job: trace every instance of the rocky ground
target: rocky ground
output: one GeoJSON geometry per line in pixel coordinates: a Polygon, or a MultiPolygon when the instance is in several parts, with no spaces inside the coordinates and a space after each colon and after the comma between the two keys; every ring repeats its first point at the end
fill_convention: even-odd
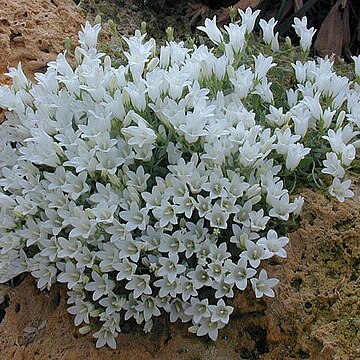
{"type": "MultiPolygon", "coordinates": [[[[104,348],[96,351],[94,339],[90,335],[80,336],[73,324],[73,317],[66,312],[66,289],[60,285],[55,285],[50,292],[39,292],[31,277],[27,276],[18,284],[0,286],[0,359],[9,360],[51,359],[55,360],[170,359],[204,360],[211,359],[319,359],[356,360],[360,357],[360,185],[354,183],[355,198],[342,204],[319,191],[305,190],[301,192],[306,200],[299,228],[289,235],[291,242],[287,247],[288,259],[268,264],[269,272],[280,279],[276,299],[256,300],[251,291],[236,295],[235,304],[236,310],[229,325],[222,330],[217,343],[188,334],[186,324],[170,324],[166,318],[157,320],[152,332],[144,334],[139,327],[131,323],[124,327],[115,351],[104,348]]],[[[40,70],[64,48],[64,40],[67,36],[74,41],[79,28],[85,17],[72,0],[0,0],[0,73],[6,72],[6,65],[16,65],[20,60],[29,74],[40,70]]],[[[126,33],[137,27],[142,19],[153,25],[157,8],[144,7],[141,1],[118,1],[121,6],[115,8],[115,1],[109,1],[107,9],[123,22],[120,26],[126,33]]],[[[164,28],[177,18],[182,21],[188,13],[180,7],[177,11],[167,8],[160,22],[164,28]]],[[[90,6],[101,1],[89,0],[87,6],[91,16],[94,12],[90,6]]]]}

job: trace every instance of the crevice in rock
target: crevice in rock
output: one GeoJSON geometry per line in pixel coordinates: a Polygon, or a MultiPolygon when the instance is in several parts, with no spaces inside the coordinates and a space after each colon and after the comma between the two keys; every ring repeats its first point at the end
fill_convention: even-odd
{"type": "Polygon", "coordinates": [[[9,306],[10,298],[8,294],[5,294],[1,300],[0,298],[1,303],[0,304],[0,323],[2,322],[5,317],[6,313],[6,308],[9,306]]]}

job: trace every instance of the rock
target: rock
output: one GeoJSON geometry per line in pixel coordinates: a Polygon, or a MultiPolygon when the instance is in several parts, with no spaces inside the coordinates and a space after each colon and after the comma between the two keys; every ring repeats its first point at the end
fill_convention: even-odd
{"type": "Polygon", "coordinates": [[[44,70],[47,62],[54,60],[57,54],[64,50],[64,41],[68,36],[74,44],[81,25],[84,21],[84,17],[78,12],[76,4],[71,0],[0,0],[0,82],[7,82],[7,78],[3,75],[7,70],[7,66],[16,66],[20,60],[26,73],[31,74],[44,70]]]}

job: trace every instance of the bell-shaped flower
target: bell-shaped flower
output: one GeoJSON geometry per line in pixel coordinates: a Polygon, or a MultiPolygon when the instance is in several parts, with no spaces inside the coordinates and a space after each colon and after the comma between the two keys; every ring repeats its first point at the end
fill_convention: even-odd
{"type": "Polygon", "coordinates": [[[276,52],[277,51],[279,50],[278,35],[278,33],[274,34],[274,29],[278,21],[275,21],[275,18],[271,18],[267,23],[264,19],[260,19],[260,20],[259,24],[262,30],[263,34],[263,39],[266,44],[270,45],[272,50],[276,52]]]}
{"type": "Polygon", "coordinates": [[[224,265],[226,270],[229,272],[225,277],[224,281],[229,284],[234,284],[238,289],[243,290],[247,287],[248,279],[253,277],[256,273],[256,270],[251,268],[247,268],[247,258],[241,257],[235,265],[230,259],[226,260],[224,265]]]}
{"type": "Polygon", "coordinates": [[[346,198],[349,198],[354,196],[354,192],[349,189],[351,184],[351,180],[346,180],[342,182],[341,181],[340,179],[335,177],[333,180],[332,185],[330,186],[328,192],[329,190],[330,195],[335,196],[340,202],[344,202],[346,198]]]}
{"type": "Polygon", "coordinates": [[[209,309],[211,313],[211,322],[215,322],[219,321],[225,324],[229,323],[229,317],[232,313],[234,309],[232,306],[227,306],[224,301],[223,299],[219,299],[217,303],[217,305],[209,305],[209,309]]]}
{"type": "Polygon", "coordinates": [[[241,17],[241,24],[246,26],[246,33],[248,34],[252,32],[254,28],[256,20],[260,13],[260,10],[257,10],[253,12],[251,7],[247,7],[245,11],[245,13],[242,9],[238,9],[238,11],[241,17]]]}
{"type": "Polygon", "coordinates": [[[86,50],[93,48],[95,48],[97,43],[97,39],[101,29],[101,25],[100,24],[96,24],[92,27],[88,21],[86,21],[85,26],[81,26],[82,32],[81,30],[78,34],[79,38],[79,44],[80,42],[82,48],[86,50]]]}
{"type": "Polygon", "coordinates": [[[230,23],[229,26],[225,25],[224,27],[227,32],[229,36],[229,43],[235,53],[243,52],[241,51],[243,50],[245,43],[245,35],[247,31],[247,27],[244,23],[240,26],[237,24],[230,23]]]}
{"type": "Polygon", "coordinates": [[[202,318],[210,318],[211,314],[209,310],[209,306],[208,299],[199,300],[198,298],[192,297],[190,301],[191,305],[185,309],[185,314],[190,316],[192,317],[192,321],[196,324],[200,322],[202,318]]]}
{"type": "Polygon", "coordinates": [[[146,145],[151,145],[155,142],[157,137],[155,132],[151,128],[146,125],[148,125],[146,121],[142,119],[138,119],[137,126],[130,126],[122,129],[121,132],[127,137],[129,145],[135,145],[141,148],[146,145]]]}
{"type": "Polygon", "coordinates": [[[159,263],[160,267],[157,271],[157,275],[159,276],[166,277],[171,283],[174,282],[178,275],[184,273],[186,269],[185,266],[178,263],[179,260],[178,255],[172,255],[168,257],[170,258],[164,257],[160,257],[159,259],[159,263]]]}
{"type": "Polygon", "coordinates": [[[246,250],[241,253],[240,257],[247,261],[249,261],[250,265],[254,268],[256,268],[260,265],[260,261],[272,257],[272,255],[269,251],[264,245],[252,242],[253,241],[248,241],[246,244],[246,250]]]}
{"type": "Polygon", "coordinates": [[[290,240],[286,237],[280,237],[279,239],[278,235],[275,230],[271,229],[267,232],[267,236],[259,239],[257,243],[258,244],[265,245],[271,254],[274,255],[278,256],[282,258],[286,258],[287,254],[284,248],[282,247],[286,246],[289,241],[290,240]]]}
{"type": "Polygon", "coordinates": [[[85,289],[89,291],[93,292],[92,298],[95,301],[99,299],[104,295],[108,295],[110,291],[114,289],[115,285],[115,283],[113,280],[109,279],[109,275],[105,274],[101,275],[95,271],[92,271],[91,278],[92,276],[93,281],[90,282],[85,285],[85,289]]]}
{"type": "Polygon", "coordinates": [[[206,33],[210,40],[214,43],[218,45],[223,42],[223,36],[216,23],[216,16],[214,16],[212,20],[208,19],[205,20],[205,26],[199,26],[196,28],[206,33]]]}
{"type": "Polygon", "coordinates": [[[133,275],[132,279],[128,282],[125,286],[126,289],[132,291],[133,295],[135,299],[139,298],[142,294],[149,295],[153,294],[151,288],[149,284],[150,280],[150,275],[146,274],[142,274],[144,275],[133,275]]]}
{"type": "Polygon", "coordinates": [[[276,286],[279,282],[279,280],[275,278],[268,278],[268,276],[266,270],[262,269],[259,274],[259,277],[250,279],[256,298],[260,298],[264,295],[271,297],[275,297],[275,293],[272,288],[276,286]]]}
{"type": "Polygon", "coordinates": [[[341,178],[345,176],[345,171],[343,167],[341,166],[341,162],[338,158],[336,154],[332,152],[328,152],[326,155],[326,160],[323,161],[325,168],[322,169],[322,173],[331,175],[334,177],[341,178]]]}
{"type": "Polygon", "coordinates": [[[286,167],[287,169],[292,171],[296,169],[302,159],[309,153],[311,149],[309,148],[305,148],[303,144],[301,143],[298,143],[294,144],[290,144],[286,159],[286,167]]]}

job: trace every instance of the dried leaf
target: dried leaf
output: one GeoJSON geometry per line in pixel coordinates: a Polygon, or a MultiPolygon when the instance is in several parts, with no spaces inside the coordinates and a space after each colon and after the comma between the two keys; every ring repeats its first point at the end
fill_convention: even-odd
{"type": "Polygon", "coordinates": [[[46,324],[47,324],[47,320],[43,320],[40,324],[37,329],[38,331],[44,328],[45,328],[46,324]]]}
{"type": "Polygon", "coordinates": [[[349,10],[350,6],[349,2],[347,2],[344,9],[342,18],[343,26],[343,48],[348,54],[346,55],[350,56],[350,50],[349,48],[351,40],[350,21],[349,10]]]}
{"type": "Polygon", "coordinates": [[[291,12],[294,5],[294,0],[288,0],[287,2],[283,1],[282,5],[279,10],[275,16],[273,15],[270,16],[270,15],[271,14],[267,13],[268,18],[273,16],[280,22],[291,12]]]}
{"type": "Polygon", "coordinates": [[[28,334],[36,333],[37,332],[37,328],[30,326],[31,327],[27,327],[23,329],[23,333],[24,332],[28,334]]]}
{"type": "MultiPolygon", "coordinates": [[[[244,10],[249,7],[254,8],[256,8],[259,4],[261,0],[241,0],[236,3],[232,6],[236,9],[239,9],[244,10]]],[[[229,20],[230,13],[228,8],[224,9],[221,9],[221,13],[219,16],[218,23],[221,24],[227,23],[229,20]]]]}
{"type": "Polygon", "coordinates": [[[31,343],[35,340],[36,335],[36,331],[35,333],[27,334],[23,337],[23,339],[20,343],[21,346],[25,346],[31,343]]]}
{"type": "Polygon", "coordinates": [[[295,10],[296,11],[300,10],[303,6],[304,5],[303,0],[295,0],[294,6],[295,10]]]}
{"type": "Polygon", "coordinates": [[[254,8],[258,6],[260,2],[260,0],[241,0],[239,1],[233,5],[234,8],[239,9],[245,10],[248,7],[254,8]]]}
{"type": "Polygon", "coordinates": [[[342,11],[346,5],[348,0],[338,0],[333,6],[330,11],[328,15],[325,19],[320,29],[315,42],[315,48],[319,51],[321,55],[330,55],[335,54],[339,56],[341,55],[344,44],[344,34],[346,30],[344,32],[344,26],[343,22],[342,11]]]}

